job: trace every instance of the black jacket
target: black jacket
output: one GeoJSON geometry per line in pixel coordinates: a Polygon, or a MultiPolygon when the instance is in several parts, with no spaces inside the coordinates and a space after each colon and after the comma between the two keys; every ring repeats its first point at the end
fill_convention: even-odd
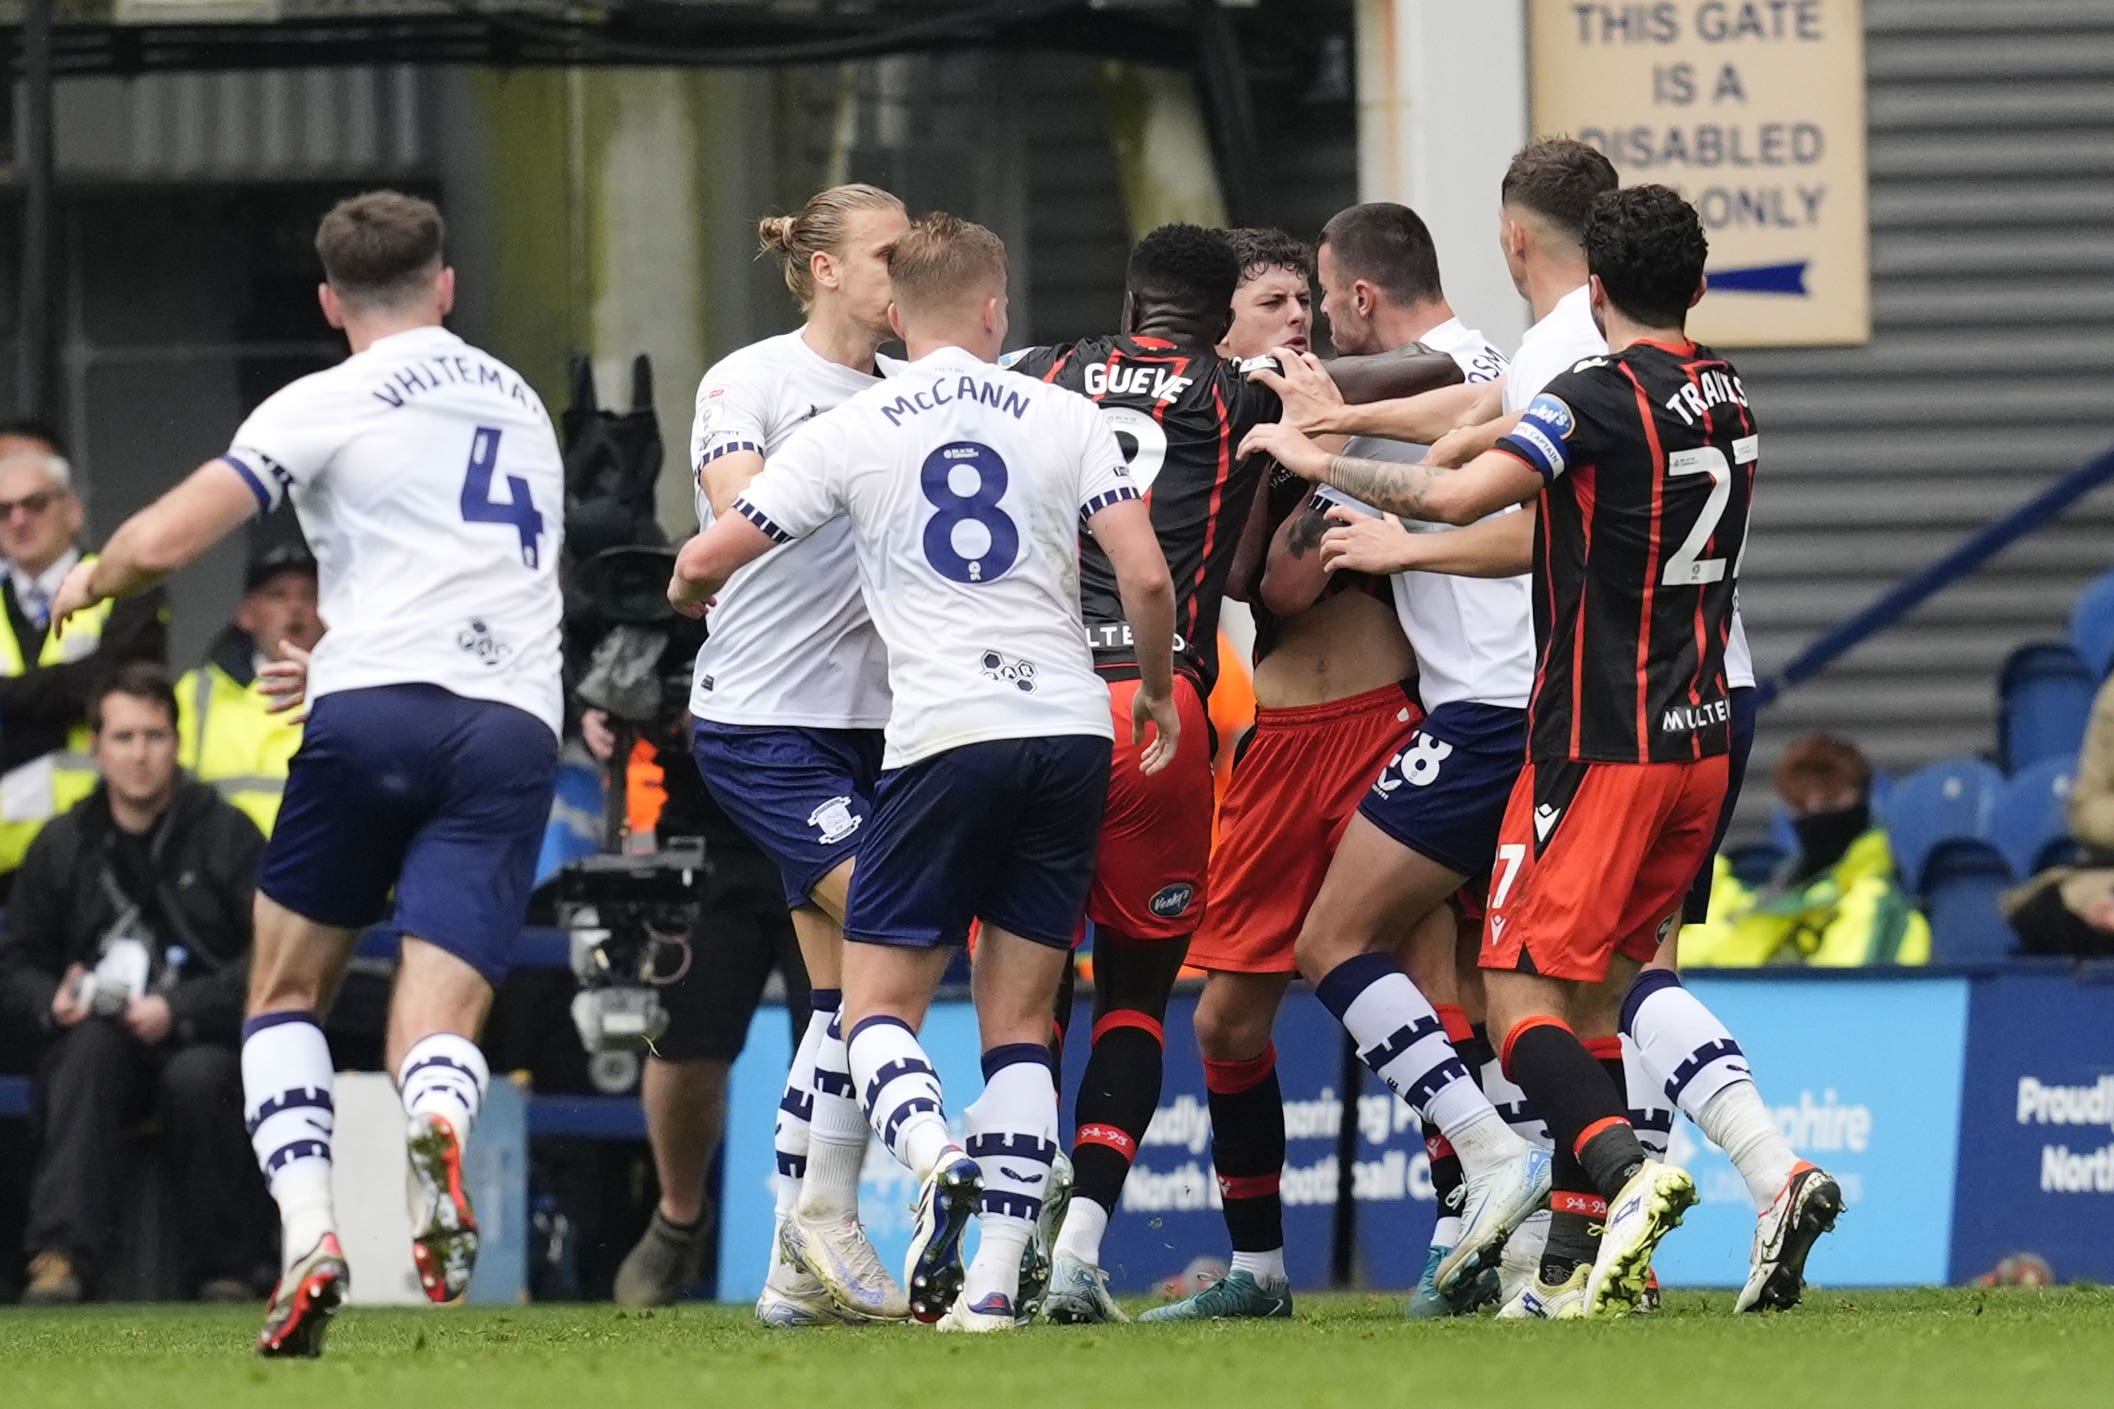
{"type": "MultiPolygon", "coordinates": [[[[174,932],[157,936],[167,945],[186,949],[188,956],[173,986],[167,989],[176,1041],[234,1041],[240,1037],[252,936],[252,904],[264,839],[250,818],[220,797],[214,788],[185,777],[153,841],[161,912],[174,932]]],[[[0,940],[0,1011],[38,1030],[48,1027],[57,983],[71,964],[94,967],[102,940],[121,913],[104,875],[111,867],[113,821],[104,789],[97,791],[44,828],[28,853],[9,898],[7,928],[0,940]]]]}
{"type": "MultiPolygon", "coordinates": [[[[95,685],[119,666],[139,660],[165,664],[167,651],[167,615],[165,594],[158,588],[114,603],[95,652],[78,661],[46,666],[31,665],[19,676],[0,677],[0,773],[64,747],[69,730],[86,722],[88,697],[95,685]]],[[[10,575],[0,571],[0,610],[4,610],[21,646],[25,661],[33,662],[43,646],[47,629],[34,626],[23,614],[15,596],[10,575]]]]}

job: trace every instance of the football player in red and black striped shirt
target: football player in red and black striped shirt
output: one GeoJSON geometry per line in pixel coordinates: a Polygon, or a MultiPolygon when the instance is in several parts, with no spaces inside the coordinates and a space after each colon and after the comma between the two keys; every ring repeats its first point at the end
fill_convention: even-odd
{"type": "MultiPolygon", "coordinates": [[[[1176,699],[1185,729],[1208,738],[1205,699],[1216,676],[1217,621],[1233,559],[1266,472],[1266,463],[1237,453],[1244,435],[1282,414],[1277,393],[1248,379],[1249,365],[1219,356],[1242,266],[1224,232],[1177,224],[1152,231],[1131,251],[1121,333],[1017,354],[1006,365],[1080,392],[1096,402],[1126,448],[1178,593],[1176,699]]],[[[1082,611],[1119,725],[1106,817],[1087,916],[1094,921],[1095,1008],[1091,1053],[1075,1110],[1076,1195],[1058,1240],[1055,1278],[1044,1310],[1055,1319],[1090,1321],[1120,1318],[1097,1269],[1100,1240],[1159,1095],[1165,1006],[1204,907],[1213,807],[1210,749],[1187,750],[1157,776],[1141,773],[1127,720],[1138,677],[1129,635],[1105,557],[1089,535],[1081,539],[1082,611]]],[[[1453,359],[1412,349],[1330,365],[1347,400],[1379,399],[1459,380],[1453,359]]]]}
{"type": "Polygon", "coordinates": [[[1731,721],[1724,658],[1759,446],[1754,420],[1735,369],[1684,335],[1686,311],[1702,295],[1706,243],[1695,210],[1667,187],[1643,186],[1599,196],[1584,226],[1592,308],[1611,349],[1551,381],[1497,446],[1456,471],[1328,457],[1297,435],[1266,427],[1246,444],[1382,509],[1420,518],[1467,524],[1505,503],[1541,500],[1534,580],[1540,661],[1530,713],[1528,760],[1501,831],[1482,956],[1493,1033],[1503,1033],[1504,1068],[1544,1113],[1556,1145],[1556,1187],[1598,1190],[1609,1209],[1597,1259],[1552,1223],[1542,1297],[1580,1315],[1628,1309],[1644,1294],[1652,1250],[1696,1196],[1687,1173],[1647,1158],[1628,1124],[1623,1096],[1567,1025],[1599,984],[1630,980],[1709,849],[1726,784],[1731,721]]]}

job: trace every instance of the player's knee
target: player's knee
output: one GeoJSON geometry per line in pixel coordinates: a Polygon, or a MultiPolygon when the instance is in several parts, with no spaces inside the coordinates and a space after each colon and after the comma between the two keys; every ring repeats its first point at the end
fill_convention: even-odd
{"type": "Polygon", "coordinates": [[[1329,922],[1329,917],[1317,910],[1310,913],[1295,942],[1294,960],[1302,977],[1310,984],[1316,983],[1346,960],[1363,951],[1363,946],[1350,937],[1343,927],[1329,922]]]}
{"type": "Polygon", "coordinates": [[[1257,1011],[1255,1005],[1242,999],[1236,989],[1214,999],[1211,987],[1206,986],[1207,999],[1199,1003],[1194,1022],[1199,1053],[1207,1061],[1243,1061],[1260,1055],[1271,1042],[1274,1011],[1257,1011]]]}

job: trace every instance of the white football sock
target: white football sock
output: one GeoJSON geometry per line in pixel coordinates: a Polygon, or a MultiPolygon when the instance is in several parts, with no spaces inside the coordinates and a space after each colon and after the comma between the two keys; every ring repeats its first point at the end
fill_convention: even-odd
{"type": "Polygon", "coordinates": [[[814,1057],[815,1078],[806,1177],[801,1181],[799,1207],[803,1218],[840,1221],[857,1218],[861,1170],[871,1133],[852,1081],[839,1008],[833,1006],[826,1014],[818,1009],[817,1017],[828,1017],[814,1057]]]}
{"type": "Polygon", "coordinates": [[[1787,1142],[1751,1080],[1744,1080],[1718,1091],[1696,1120],[1710,1142],[1722,1149],[1745,1180],[1758,1213],[1767,1209],[1799,1163],[1798,1156],[1787,1142]]]}
{"type": "Polygon", "coordinates": [[[396,1076],[400,1097],[406,1116],[436,1115],[446,1119],[454,1130],[459,1144],[467,1145],[489,1084],[489,1071],[486,1059],[474,1041],[453,1033],[435,1033],[415,1043],[405,1057],[396,1076]]]}
{"type": "Polygon", "coordinates": [[[1414,1110],[1438,1128],[1454,1146],[1468,1178],[1518,1154],[1525,1144],[1514,1135],[1473,1079],[1445,1033],[1443,1023],[1417,986],[1385,955],[1369,954],[1350,959],[1325,976],[1315,991],[1351,1035],[1361,1060],[1414,1110]]]}
{"type": "Polygon", "coordinates": [[[1678,1116],[1664,1097],[1664,1082],[1657,1077],[1641,1056],[1636,1039],[1626,1035],[1622,1037],[1627,1104],[1633,1129],[1640,1144],[1651,1158],[1666,1161],[1673,1122],[1678,1116]]]}
{"type": "Polygon", "coordinates": [[[334,1071],[325,1035],[314,1016],[306,1013],[276,1013],[250,1019],[244,1026],[241,1060],[246,1120],[254,1151],[282,1217],[282,1271],[309,1253],[324,1235],[333,1232],[331,1141],[334,1125],[334,1071]]]}
{"type": "Polygon", "coordinates": [[[1624,1006],[1623,1027],[1635,1050],[1663,1085],[1664,1091],[1733,1162],[1748,1186],[1758,1212],[1767,1209],[1799,1160],[1762,1102],[1743,1051],[1721,1021],[1668,971],[1651,970],[1640,976],[1624,1006]]]}
{"type": "Polygon", "coordinates": [[[1019,1268],[1049,1190],[1050,1174],[1057,1151],[1058,1100],[1046,1046],[1016,1043],[984,1053],[985,1089],[966,1113],[968,1155],[977,1160],[983,1178],[978,1249],[968,1271],[962,1295],[972,1308],[995,1293],[1017,1302],[1019,1268]]]}
{"type": "Polygon", "coordinates": [[[1069,1204],[1056,1243],[1056,1253],[1095,1267],[1099,1266],[1100,1247],[1109,1221],[1110,1213],[1090,1198],[1074,1197],[1069,1204]]]}
{"type": "Polygon", "coordinates": [[[1283,1247],[1281,1247],[1263,1252],[1236,1252],[1232,1254],[1229,1272],[1247,1272],[1261,1287],[1282,1286],[1288,1283],[1283,1247]]]}
{"type": "Polygon", "coordinates": [[[941,1086],[934,1068],[910,1027],[892,1016],[865,1018],[849,1036],[848,1052],[851,1074],[862,1101],[868,1123],[892,1154],[922,1182],[954,1143],[946,1126],[941,1086]]]}
{"type": "Polygon", "coordinates": [[[808,1166],[816,1069],[815,1054],[827,1030],[829,1014],[812,1011],[789,1069],[774,1126],[774,1148],[776,1167],[774,1178],[775,1222],[781,1226],[797,1205],[808,1166]]]}

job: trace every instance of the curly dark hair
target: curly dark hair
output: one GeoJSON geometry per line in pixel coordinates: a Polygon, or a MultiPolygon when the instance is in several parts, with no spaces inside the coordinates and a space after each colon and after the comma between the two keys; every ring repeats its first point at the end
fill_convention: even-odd
{"type": "Polygon", "coordinates": [[[1548,137],[1530,143],[1514,156],[1501,183],[1501,202],[1534,212],[1571,238],[1582,242],[1586,213],[1598,197],[1617,188],[1621,180],[1607,156],[1587,144],[1567,137],[1548,137]]]}
{"type": "Polygon", "coordinates": [[[1586,217],[1583,240],[1589,272],[1600,279],[1609,301],[1629,319],[1652,328],[1681,328],[1704,273],[1708,244],[1696,209],[1671,188],[1661,185],[1642,185],[1601,195],[1594,201],[1586,217]]]}
{"type": "Polygon", "coordinates": [[[1241,277],[1241,264],[1225,232],[1190,224],[1175,223],[1158,227],[1136,243],[1128,261],[1126,285],[1138,306],[1158,306],[1195,318],[1229,317],[1232,298],[1241,277]]]}
{"type": "Polygon", "coordinates": [[[1411,306],[1443,297],[1436,247],[1425,222],[1410,207],[1390,202],[1370,202],[1349,207],[1331,218],[1322,231],[1321,243],[1332,250],[1332,266],[1348,279],[1362,279],[1384,292],[1399,305],[1411,306]]]}
{"type": "Polygon", "coordinates": [[[1311,281],[1314,270],[1314,249],[1308,243],[1280,229],[1272,228],[1234,228],[1224,232],[1239,264],[1241,281],[1257,277],[1272,269],[1282,268],[1311,281]]]}

